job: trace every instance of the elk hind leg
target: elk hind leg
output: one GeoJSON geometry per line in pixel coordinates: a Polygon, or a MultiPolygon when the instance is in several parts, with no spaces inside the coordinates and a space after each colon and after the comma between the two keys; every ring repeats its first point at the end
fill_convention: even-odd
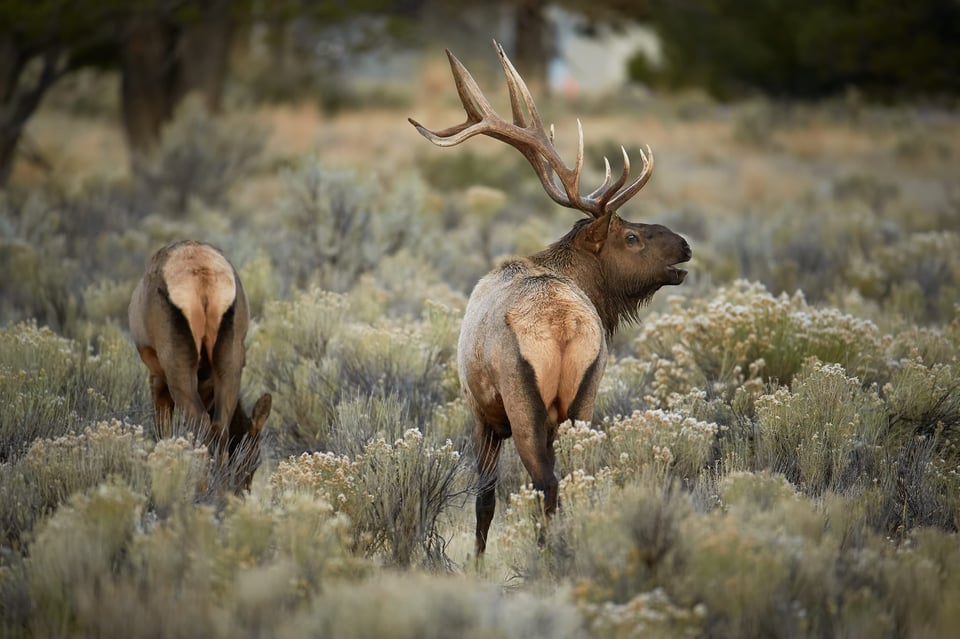
{"type": "Polygon", "coordinates": [[[154,425],[158,439],[172,436],[172,419],[174,402],[167,384],[165,373],[160,363],[156,350],[148,346],[139,346],[138,352],[150,375],[150,382],[154,411],[154,425]]]}
{"type": "Polygon", "coordinates": [[[585,371],[577,386],[574,397],[562,419],[569,419],[577,421],[591,421],[593,416],[595,399],[599,389],[599,385],[604,372],[606,353],[605,347],[585,371]]]}
{"type": "MultiPolygon", "coordinates": [[[[520,459],[531,478],[533,488],[543,493],[543,512],[549,521],[558,508],[558,481],[555,474],[555,454],[553,446],[557,430],[557,414],[555,408],[547,409],[543,404],[538,393],[535,397],[527,397],[507,408],[513,434],[520,459]]],[[[545,530],[541,528],[537,539],[542,546],[545,542],[545,530]]]]}
{"type": "Polygon", "coordinates": [[[166,380],[167,391],[172,399],[172,403],[185,415],[195,432],[199,432],[208,427],[209,422],[204,404],[199,394],[197,374],[197,364],[198,360],[192,341],[179,343],[171,340],[167,347],[157,351],[157,358],[166,380]]]}
{"type": "Polygon", "coordinates": [[[492,430],[478,420],[474,434],[474,442],[476,451],[479,480],[478,490],[476,500],[476,551],[478,559],[485,551],[490,526],[495,512],[497,475],[498,461],[503,439],[492,430]]]}
{"type": "Polygon", "coordinates": [[[211,414],[213,432],[211,434],[219,446],[224,447],[227,442],[233,414],[237,408],[240,396],[242,373],[244,362],[243,336],[236,325],[236,303],[222,316],[215,343],[212,348],[211,371],[214,393],[211,414]]]}

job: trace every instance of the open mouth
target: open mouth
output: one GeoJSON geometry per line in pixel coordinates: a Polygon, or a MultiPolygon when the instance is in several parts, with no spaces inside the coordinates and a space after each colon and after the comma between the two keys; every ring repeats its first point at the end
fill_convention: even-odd
{"type": "Polygon", "coordinates": [[[676,267],[676,264],[680,264],[689,261],[690,257],[689,256],[676,262],[672,265],[667,266],[666,270],[669,278],[673,284],[679,284],[683,282],[687,274],[686,270],[676,267]]]}
{"type": "Polygon", "coordinates": [[[686,270],[673,267],[674,266],[670,266],[666,269],[670,278],[674,284],[679,284],[683,282],[687,274],[686,270]]]}

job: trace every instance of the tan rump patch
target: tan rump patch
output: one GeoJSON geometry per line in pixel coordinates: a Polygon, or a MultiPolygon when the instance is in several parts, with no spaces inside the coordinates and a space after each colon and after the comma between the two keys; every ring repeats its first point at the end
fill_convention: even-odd
{"type": "Polygon", "coordinates": [[[211,358],[222,316],[233,303],[236,297],[236,283],[233,269],[224,256],[211,247],[202,244],[190,243],[178,247],[168,258],[163,268],[163,275],[172,303],[179,308],[187,319],[199,355],[201,347],[205,347],[211,358]]]}
{"type": "Polygon", "coordinates": [[[535,370],[539,392],[548,410],[556,404],[559,408],[561,419],[565,419],[566,410],[574,400],[585,373],[601,351],[603,336],[599,318],[589,302],[572,290],[564,283],[554,280],[530,292],[507,312],[507,322],[515,333],[521,354],[535,370]]]}

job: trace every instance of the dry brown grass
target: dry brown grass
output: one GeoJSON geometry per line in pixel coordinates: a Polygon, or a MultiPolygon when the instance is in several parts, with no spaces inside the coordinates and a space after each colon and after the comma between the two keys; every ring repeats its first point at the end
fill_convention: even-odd
{"type": "MultiPolygon", "coordinates": [[[[831,173],[857,173],[898,180],[916,176],[949,178],[950,159],[960,156],[960,118],[941,114],[933,128],[907,108],[903,114],[922,138],[916,141],[890,118],[881,118],[881,124],[852,117],[836,118],[826,111],[779,122],[775,113],[770,124],[753,125],[753,105],[718,108],[706,103],[693,118],[685,112],[682,98],[657,98],[641,104],[618,105],[605,112],[596,102],[585,110],[583,97],[577,102],[558,97],[540,99],[545,119],[556,124],[558,148],[571,163],[576,153],[576,117],[583,119],[587,149],[585,184],[602,179],[602,162],[597,146],[614,155],[618,143],[633,149],[649,144],[657,155],[657,174],[645,190],[642,207],[666,207],[742,213],[744,206],[761,207],[798,199],[831,173]],[[736,129],[745,122],[761,133],[761,144],[741,140],[736,129]],[[914,156],[895,152],[912,143],[914,156]],[[930,138],[939,144],[936,154],[928,150],[930,138]]],[[[268,203],[277,193],[276,171],[270,167],[308,153],[325,165],[386,173],[414,165],[417,159],[435,151],[406,121],[411,116],[430,127],[447,127],[464,118],[444,60],[440,56],[421,70],[408,107],[398,108],[368,108],[326,116],[316,102],[260,107],[244,115],[269,128],[263,176],[244,185],[243,191],[256,202],[268,203]]],[[[54,178],[80,180],[94,174],[126,172],[127,154],[118,122],[75,115],[43,108],[28,127],[29,144],[49,162],[54,178]]],[[[13,183],[33,186],[41,184],[50,173],[25,160],[17,164],[13,183]]],[[[482,87],[501,114],[509,114],[508,100],[502,82],[477,74],[482,87]]],[[[501,144],[482,137],[469,142],[471,151],[482,156],[512,152],[501,144]]],[[[760,109],[762,118],[775,111],[760,109]]],[[[611,156],[615,171],[620,159],[611,156]]]]}

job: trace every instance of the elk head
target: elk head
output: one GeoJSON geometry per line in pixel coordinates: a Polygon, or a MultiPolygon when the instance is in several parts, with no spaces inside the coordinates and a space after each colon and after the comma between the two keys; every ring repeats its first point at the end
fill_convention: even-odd
{"type": "Polygon", "coordinates": [[[255,404],[252,417],[248,416],[240,403],[240,386],[246,351],[244,342],[249,322],[249,307],[239,276],[222,253],[210,245],[192,241],[181,241],[164,246],[153,255],[142,278],[134,290],[128,310],[130,332],[142,360],[149,370],[154,410],[154,421],[160,437],[172,435],[174,407],[178,408],[221,464],[228,466],[235,490],[247,489],[259,463],[261,431],[271,409],[271,395],[265,395],[255,404]]]}
{"type": "Polygon", "coordinates": [[[458,346],[458,369],[465,396],[475,419],[474,440],[481,480],[477,498],[477,554],[483,553],[495,506],[496,467],[502,440],[512,436],[535,488],[543,491],[546,515],[551,515],[558,505],[553,446],[558,424],[568,419],[591,420],[596,393],[606,362],[606,339],[622,321],[635,320],[639,306],[663,286],[681,284],[687,273],[676,266],[691,259],[691,250],[685,239],[661,225],[628,222],[615,212],[642,189],[652,175],[653,151],[641,152],[642,167],[639,176],[629,183],[630,159],[622,146],[623,170],[614,180],[607,159],[604,182],[588,194],[581,194],[580,185],[584,151],[582,127],[578,119],[579,143],[575,165],[568,168],[555,148],[553,126],[547,133],[529,90],[498,43],[494,42],[507,82],[514,121],[507,122],[496,113],[467,70],[448,49],[447,55],[467,120],[458,125],[433,132],[410,118],[419,133],[439,147],[454,146],[476,135],[486,135],[515,147],[530,163],[551,200],[587,214],[565,236],[543,251],[529,257],[508,259],[479,281],[468,300],[458,346]]]}

